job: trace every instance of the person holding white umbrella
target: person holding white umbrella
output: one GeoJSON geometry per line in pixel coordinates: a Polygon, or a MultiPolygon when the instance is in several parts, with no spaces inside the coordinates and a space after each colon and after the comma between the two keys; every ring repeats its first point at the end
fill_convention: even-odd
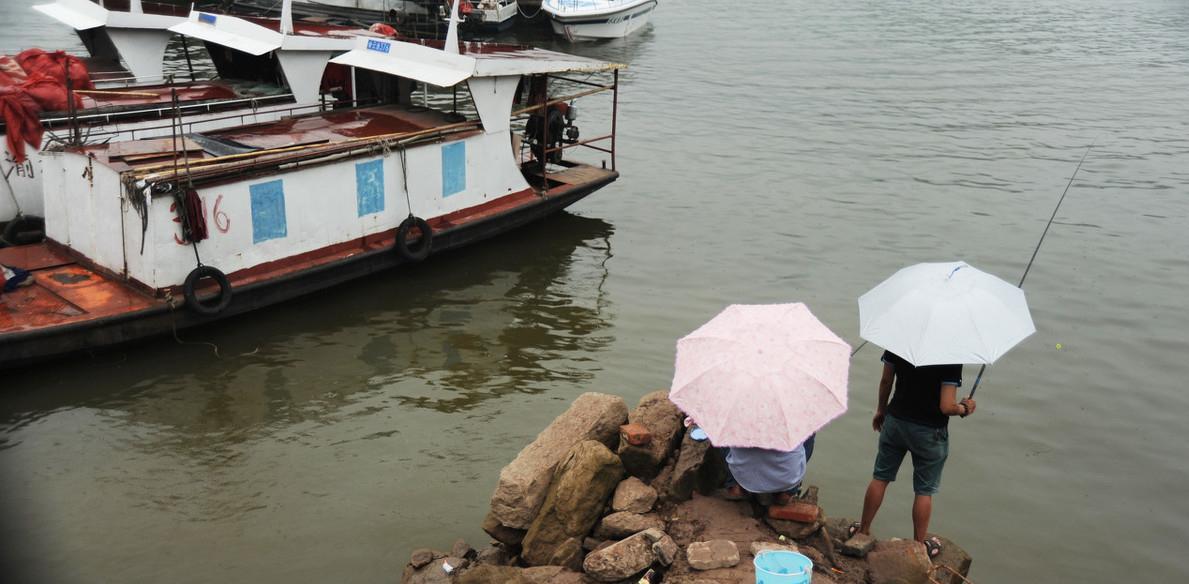
{"type": "Polygon", "coordinates": [[[901,270],[859,298],[861,337],[885,347],[884,364],[872,426],[880,435],[873,476],[865,495],[861,521],[850,526],[850,535],[861,533],[868,535],[889,483],[894,480],[906,454],[912,455],[914,499],[912,513],[915,540],[924,544],[931,558],[941,553],[941,541],[926,535],[932,512],[932,497],[939,491],[941,474],[949,453],[948,421],[951,416],[969,416],[978,407],[971,397],[959,400],[956,392],[962,381],[962,363],[989,364],[1035,331],[1022,290],[962,262],[917,264],[901,270]]]}

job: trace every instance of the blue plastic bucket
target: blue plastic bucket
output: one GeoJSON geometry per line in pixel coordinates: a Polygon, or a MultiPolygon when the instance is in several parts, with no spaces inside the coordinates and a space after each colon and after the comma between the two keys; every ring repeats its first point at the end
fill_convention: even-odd
{"type": "Polygon", "coordinates": [[[754,559],[755,575],[757,584],[809,584],[812,578],[813,562],[807,557],[799,553],[785,550],[766,550],[759,553],[754,559]]]}

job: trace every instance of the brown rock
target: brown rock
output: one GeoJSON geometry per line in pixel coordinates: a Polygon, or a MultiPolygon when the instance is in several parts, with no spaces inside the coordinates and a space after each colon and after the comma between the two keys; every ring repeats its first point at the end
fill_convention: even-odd
{"type": "Polygon", "coordinates": [[[473,548],[462,539],[460,537],[453,545],[451,549],[451,555],[456,557],[467,558],[473,557],[474,553],[473,548]]]}
{"type": "Polygon", "coordinates": [[[623,476],[624,470],[617,456],[597,441],[587,440],[573,446],[564,460],[558,465],[540,512],[530,526],[522,543],[522,560],[529,565],[559,565],[576,569],[581,561],[582,543],[599,517],[608,499],[623,476]]]}
{"type": "Polygon", "coordinates": [[[667,496],[669,501],[677,502],[690,501],[694,490],[706,491],[707,475],[711,475],[710,471],[713,466],[713,456],[709,440],[696,441],[692,439],[686,432],[685,439],[681,441],[681,449],[678,453],[677,462],[673,467],[673,477],[669,478],[667,496]]]}
{"type": "Polygon", "coordinates": [[[821,522],[805,523],[797,521],[790,521],[775,519],[765,514],[764,521],[779,534],[793,540],[800,541],[805,539],[816,533],[821,526],[821,522]]]}
{"type": "Polygon", "coordinates": [[[479,564],[494,565],[505,565],[509,563],[509,554],[507,548],[502,544],[497,543],[488,546],[478,551],[475,558],[475,563],[479,564]]]}
{"type": "Polygon", "coordinates": [[[503,525],[493,513],[489,512],[485,518],[481,526],[483,530],[496,540],[505,545],[512,547],[519,546],[525,535],[525,530],[512,528],[503,525]]]}
{"type": "Polygon", "coordinates": [[[924,545],[913,540],[893,540],[878,543],[873,551],[867,555],[869,577],[871,584],[928,584],[932,566],[924,545]]]}
{"type": "Polygon", "coordinates": [[[961,578],[948,570],[941,569],[934,572],[934,578],[946,584],[962,584],[962,579],[967,576],[972,563],[972,558],[966,551],[947,538],[936,536],[942,543],[942,549],[939,555],[932,559],[932,563],[936,566],[946,566],[952,569],[962,576],[961,578]]]}
{"type": "Polygon", "coordinates": [[[479,565],[461,574],[457,580],[457,584],[508,584],[512,583],[521,584],[524,580],[520,577],[524,569],[515,567],[501,566],[479,565]]]}
{"type": "Polygon", "coordinates": [[[858,558],[863,558],[873,549],[875,542],[874,538],[869,535],[861,533],[857,533],[853,536],[841,544],[841,552],[846,555],[858,558]]]}
{"type": "Polygon", "coordinates": [[[649,532],[642,532],[588,555],[583,563],[583,569],[588,576],[600,582],[617,582],[623,580],[648,568],[656,559],[653,550],[654,542],[649,532]]]}
{"type": "Polygon", "coordinates": [[[698,570],[708,570],[732,567],[739,563],[740,558],[736,544],[729,540],[713,540],[706,542],[696,542],[689,545],[686,550],[686,558],[691,568],[698,570]]]}
{"type": "Polygon", "coordinates": [[[610,448],[617,448],[619,428],[627,419],[627,408],[621,397],[587,392],[578,397],[567,411],[560,415],[527,446],[520,452],[516,459],[502,469],[497,486],[491,500],[491,509],[497,521],[504,526],[517,529],[528,529],[545,499],[554,471],[574,445],[585,440],[594,440],[610,448]]]}
{"type": "Polygon", "coordinates": [[[562,572],[566,570],[560,566],[540,566],[527,568],[520,573],[520,578],[532,584],[547,584],[562,572]]]}
{"type": "Polygon", "coordinates": [[[652,439],[645,445],[620,444],[619,453],[628,474],[648,480],[656,477],[664,462],[674,450],[683,433],[682,412],[669,400],[667,391],[657,391],[644,396],[628,418],[629,423],[641,425],[649,430],[652,439]]]}
{"type": "Polygon", "coordinates": [[[676,561],[680,548],[670,536],[665,535],[652,544],[652,550],[657,562],[664,566],[668,566],[672,564],[676,561]]]}
{"type": "Polygon", "coordinates": [[[773,550],[780,551],[786,551],[799,552],[798,545],[791,543],[785,543],[762,541],[753,541],[750,546],[750,551],[753,558],[763,551],[773,550]]]}
{"type": "Polygon", "coordinates": [[[653,513],[645,514],[639,514],[627,512],[616,512],[603,518],[593,533],[594,537],[604,539],[622,539],[648,529],[655,529],[664,530],[666,524],[659,516],[653,513]]]}
{"type": "Polygon", "coordinates": [[[420,548],[412,551],[409,563],[414,569],[418,569],[424,566],[434,560],[434,551],[427,548],[420,548]]]}
{"type": "Polygon", "coordinates": [[[630,477],[618,484],[612,499],[612,510],[617,511],[624,511],[641,514],[646,513],[651,510],[657,499],[657,491],[644,483],[636,477],[630,477]]]}
{"type": "Polygon", "coordinates": [[[832,539],[839,542],[846,541],[849,537],[848,532],[849,526],[853,524],[856,520],[849,518],[836,518],[832,517],[825,520],[824,524],[827,531],[832,539]]]}
{"type": "Polygon", "coordinates": [[[420,568],[414,568],[408,565],[402,577],[402,584],[447,584],[451,582],[451,575],[442,567],[449,558],[442,558],[434,560],[420,568]]]}

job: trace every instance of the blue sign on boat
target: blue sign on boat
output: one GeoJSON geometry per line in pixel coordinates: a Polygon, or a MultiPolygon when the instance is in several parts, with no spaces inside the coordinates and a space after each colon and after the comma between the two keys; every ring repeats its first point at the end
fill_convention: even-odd
{"type": "Polygon", "coordinates": [[[216,23],[216,16],[212,14],[204,13],[199,13],[198,18],[199,22],[205,23],[213,25],[216,23]]]}
{"type": "Polygon", "coordinates": [[[391,48],[391,43],[377,40],[368,40],[366,49],[368,50],[385,53],[389,53],[391,48]]]}
{"type": "Polygon", "coordinates": [[[281,179],[249,186],[253,240],[254,244],[273,239],[287,237],[287,225],[283,184],[281,179]]]}

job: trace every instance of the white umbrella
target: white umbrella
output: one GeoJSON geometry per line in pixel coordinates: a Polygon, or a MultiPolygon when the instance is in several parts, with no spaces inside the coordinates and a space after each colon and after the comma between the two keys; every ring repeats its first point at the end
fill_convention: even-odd
{"type": "Polygon", "coordinates": [[[916,366],[944,364],[990,364],[1035,331],[1023,290],[994,276],[976,269],[963,262],[919,263],[902,269],[859,298],[860,336],[900,356],[916,366]]]}

